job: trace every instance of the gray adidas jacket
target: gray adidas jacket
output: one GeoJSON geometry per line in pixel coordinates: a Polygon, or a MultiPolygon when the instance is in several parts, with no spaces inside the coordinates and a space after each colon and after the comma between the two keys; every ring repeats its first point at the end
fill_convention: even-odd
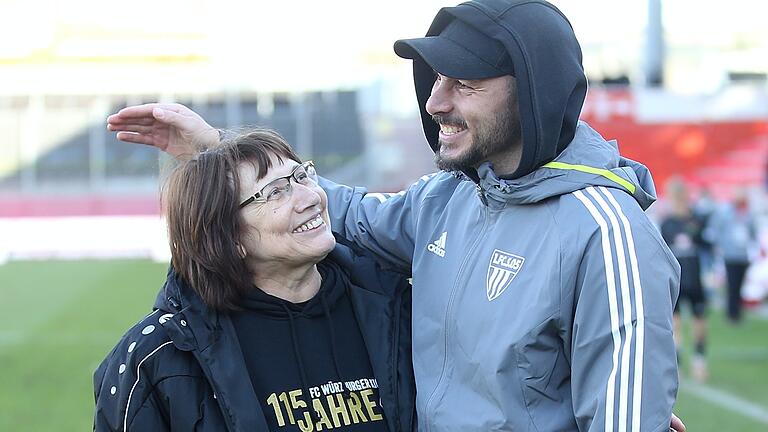
{"type": "MultiPolygon", "coordinates": [[[[672,308],[678,296],[679,265],[643,211],[656,197],[649,171],[641,164],[621,158],[615,142],[607,142],[586,124],[578,121],[587,86],[581,60],[581,50],[568,20],[552,4],[539,0],[474,0],[439,11],[426,35],[438,35],[452,20],[459,20],[503,44],[513,64],[517,95],[509,100],[519,108],[522,152],[518,169],[502,181],[487,163],[458,175],[442,172],[421,179],[407,190],[395,195],[369,194],[365,191],[326,183],[334,231],[376,254],[380,260],[413,277],[413,348],[419,431],[667,431],[677,388],[677,372],[672,330],[672,308]]],[[[424,108],[435,78],[431,67],[418,58],[413,61],[415,89],[427,143],[437,151],[439,127],[424,108]]]]}
{"type": "Polygon", "coordinates": [[[479,167],[480,187],[488,202],[485,206],[473,181],[443,171],[423,178],[403,192],[388,196],[326,183],[334,229],[402,272],[413,274],[413,349],[420,431],[542,431],[601,430],[666,431],[677,392],[677,372],[671,318],[679,287],[679,266],[643,210],[654,201],[654,188],[646,167],[619,156],[615,143],[606,141],[586,124],[581,122],[571,145],[553,162],[514,181],[500,180],[487,165],[479,167]]]}

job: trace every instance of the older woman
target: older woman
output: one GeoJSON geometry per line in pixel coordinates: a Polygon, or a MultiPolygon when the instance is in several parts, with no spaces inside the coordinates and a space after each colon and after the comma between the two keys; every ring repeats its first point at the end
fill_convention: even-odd
{"type": "Polygon", "coordinates": [[[172,172],[165,189],[165,206],[173,260],[166,283],[157,298],[154,311],[126,333],[97,370],[94,378],[96,399],[95,430],[149,430],[317,431],[411,431],[414,418],[414,387],[410,359],[410,300],[407,281],[400,275],[382,271],[371,260],[337,243],[329,229],[326,194],[318,187],[312,162],[302,162],[277,133],[256,129],[180,165],[172,172]]]}

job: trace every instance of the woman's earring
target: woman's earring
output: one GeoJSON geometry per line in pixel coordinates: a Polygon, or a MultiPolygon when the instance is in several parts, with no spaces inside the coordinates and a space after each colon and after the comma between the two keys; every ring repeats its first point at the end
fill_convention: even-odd
{"type": "Polygon", "coordinates": [[[242,244],[237,243],[236,246],[240,256],[243,260],[247,255],[247,252],[245,248],[242,244]]]}

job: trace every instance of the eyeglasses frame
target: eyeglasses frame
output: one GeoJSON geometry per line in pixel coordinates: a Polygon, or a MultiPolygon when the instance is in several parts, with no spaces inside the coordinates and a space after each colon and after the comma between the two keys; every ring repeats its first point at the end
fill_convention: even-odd
{"type": "Polygon", "coordinates": [[[257,192],[250,196],[240,203],[238,208],[241,209],[250,204],[255,203],[265,203],[269,201],[263,195],[264,190],[277,181],[286,179],[290,188],[287,190],[291,190],[291,180],[299,184],[302,184],[294,177],[299,168],[303,167],[310,179],[315,182],[317,177],[314,167],[314,163],[311,159],[295,166],[291,173],[285,176],[278,177],[272,180],[263,187],[257,192]]]}

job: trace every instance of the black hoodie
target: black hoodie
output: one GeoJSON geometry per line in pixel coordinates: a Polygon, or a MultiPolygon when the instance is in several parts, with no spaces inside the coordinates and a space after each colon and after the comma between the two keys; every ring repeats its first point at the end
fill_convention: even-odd
{"type": "MultiPolygon", "coordinates": [[[[454,19],[460,20],[503,44],[513,62],[517,84],[518,104],[521,120],[523,143],[522,159],[517,170],[508,177],[514,179],[528,174],[556,157],[573,139],[587,89],[587,82],[583,71],[581,50],[569,21],[556,7],[544,1],[532,0],[476,0],[441,9],[436,16],[427,32],[427,36],[437,35],[454,19]]],[[[438,127],[424,107],[430,95],[434,79],[434,71],[422,60],[414,60],[414,81],[425,135],[434,152],[438,149],[438,127]]],[[[467,173],[476,180],[474,173],[467,173]]]]}
{"type": "MultiPolygon", "coordinates": [[[[130,329],[93,374],[96,405],[93,429],[97,431],[153,431],[160,430],[183,431],[270,431],[268,416],[275,418],[272,406],[265,411],[252,383],[231,313],[220,313],[206,307],[199,296],[170,269],[168,278],[155,303],[155,311],[130,329]]],[[[380,407],[389,430],[393,432],[409,432],[415,427],[415,387],[411,362],[410,286],[402,275],[382,270],[372,259],[354,253],[348,248],[339,244],[323,263],[334,262],[342,271],[342,277],[348,282],[343,301],[335,289],[326,299],[335,324],[339,313],[350,303],[367,349],[368,359],[381,401],[374,399],[380,407]]],[[[297,368],[294,352],[290,349],[284,358],[265,366],[280,371],[297,368]]],[[[345,352],[337,350],[342,380],[348,381],[355,377],[347,375],[345,352]]],[[[284,397],[276,396],[282,407],[300,405],[295,392],[284,397]]],[[[372,382],[359,381],[352,384],[358,394],[374,386],[372,382]]],[[[314,367],[312,354],[300,349],[307,370],[314,367]]],[[[334,367],[322,375],[335,383],[339,381],[334,367]]],[[[338,331],[338,347],[345,347],[345,331],[338,331]]],[[[314,342],[303,333],[297,339],[305,346],[314,342]]],[[[301,378],[293,377],[293,391],[302,388],[301,378]]],[[[329,329],[325,317],[317,317],[320,329],[329,329]]],[[[338,324],[351,321],[339,314],[338,324]]],[[[283,411],[284,419],[289,423],[288,411],[283,411]]],[[[314,423],[323,423],[321,414],[314,423]]],[[[306,418],[303,412],[294,420],[306,418]]],[[[363,406],[366,418],[371,417],[363,406]]],[[[308,304],[307,309],[317,310],[308,304]]]]}
{"type": "Polygon", "coordinates": [[[386,431],[378,388],[351,301],[346,292],[349,282],[336,263],[327,260],[317,265],[323,281],[318,292],[310,301],[294,304],[254,288],[241,303],[245,310],[231,314],[232,319],[251,381],[271,430],[288,431],[306,429],[311,422],[330,430],[369,431],[386,431]]]}

